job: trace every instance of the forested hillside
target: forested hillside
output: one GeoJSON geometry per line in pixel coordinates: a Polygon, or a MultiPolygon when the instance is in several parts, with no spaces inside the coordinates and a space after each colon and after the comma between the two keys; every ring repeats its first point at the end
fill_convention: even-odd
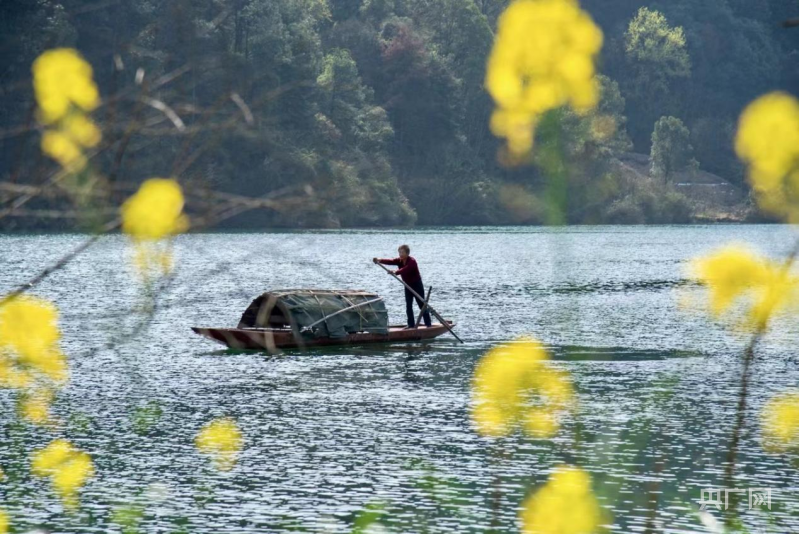
{"type": "MultiPolygon", "coordinates": [[[[32,0],[0,2],[0,130],[0,180],[6,183],[35,185],[45,182],[53,163],[39,154],[30,76],[31,63],[43,50],[58,46],[76,47],[92,65],[104,104],[94,115],[103,128],[105,150],[92,161],[107,184],[138,182],[150,176],[176,176],[188,187],[258,197],[286,188],[300,188],[306,196],[287,210],[258,210],[229,220],[234,225],[316,226],[539,223],[546,220],[545,166],[507,166],[499,156],[502,144],[488,127],[493,104],[483,84],[498,18],[508,1],[502,0],[32,0]]],[[[799,5],[789,0],[672,0],[652,3],[635,0],[584,0],[582,4],[604,31],[604,45],[598,62],[602,91],[599,107],[586,117],[562,109],[551,119],[559,124],[555,141],[569,162],[564,222],[677,222],[691,219],[691,200],[681,193],[672,176],[693,169],[711,172],[745,190],[742,168],[733,151],[733,138],[740,110],[758,95],[777,89],[799,93],[799,29],[782,28],[779,22],[799,14],[799,5]],[[633,177],[619,171],[617,155],[630,152],[651,154],[651,176],[633,177]]]]}

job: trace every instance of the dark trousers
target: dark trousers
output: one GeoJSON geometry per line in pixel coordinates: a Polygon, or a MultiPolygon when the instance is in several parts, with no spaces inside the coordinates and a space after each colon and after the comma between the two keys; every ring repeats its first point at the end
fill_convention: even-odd
{"type": "MultiPolygon", "coordinates": [[[[424,301],[414,296],[412,292],[406,288],[405,293],[407,319],[407,323],[410,328],[415,327],[415,318],[413,306],[413,300],[415,299],[420,309],[424,306],[424,301]]],[[[409,284],[419,295],[424,296],[424,286],[421,280],[413,284],[409,284]]],[[[424,323],[427,327],[431,327],[431,319],[429,311],[425,310],[423,317],[424,323]]]]}

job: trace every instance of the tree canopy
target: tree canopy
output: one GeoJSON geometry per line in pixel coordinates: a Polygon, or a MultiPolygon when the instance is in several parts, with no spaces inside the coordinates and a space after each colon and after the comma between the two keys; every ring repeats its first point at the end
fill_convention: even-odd
{"type": "Polygon", "coordinates": [[[690,133],[681,120],[674,117],[669,116],[660,118],[656,123],[652,134],[651,167],[653,176],[666,180],[673,175],[675,171],[682,170],[699,163],[693,158],[693,148],[690,143],[690,133]]]}
{"type": "MultiPolygon", "coordinates": [[[[231,225],[314,226],[543,222],[540,205],[547,202],[545,166],[509,167],[497,156],[502,144],[488,129],[493,104],[485,88],[486,63],[493,43],[498,18],[508,0],[196,0],[100,2],[85,0],[41,0],[0,4],[0,43],[4,85],[0,95],[0,181],[40,184],[50,162],[37,158],[38,136],[32,117],[31,63],[45,48],[76,47],[91,64],[105,104],[94,114],[103,129],[106,150],[92,163],[102,166],[111,184],[140,181],[150,176],[174,175],[191,185],[260,198],[287,187],[300,187],[309,197],[286,212],[265,211],[232,220],[231,225]],[[167,115],[156,121],[150,113],[153,103],[174,113],[186,127],[179,136],[167,115]]],[[[598,61],[602,91],[599,109],[586,117],[556,110],[557,129],[545,127],[535,135],[554,135],[571,163],[563,196],[564,222],[600,222],[612,219],[607,210],[629,194],[612,163],[626,152],[651,153],[653,174],[668,175],[672,165],[684,165],[683,148],[690,146],[702,168],[744,188],[741,169],[730,147],[737,118],[745,104],[768,90],[796,91],[799,73],[799,32],[779,28],[779,21],[799,14],[788,1],[688,0],[648,3],[626,0],[585,0],[582,5],[602,28],[606,41],[598,61]]]]}

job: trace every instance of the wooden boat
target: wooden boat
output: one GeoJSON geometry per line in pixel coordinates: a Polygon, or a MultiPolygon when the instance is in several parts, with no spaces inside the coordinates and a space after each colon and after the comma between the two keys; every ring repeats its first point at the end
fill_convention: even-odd
{"type": "Polygon", "coordinates": [[[451,330],[456,325],[451,321],[413,328],[396,325],[389,326],[384,301],[376,294],[358,290],[322,290],[300,289],[269,291],[256,298],[245,311],[236,328],[221,328],[191,327],[195,333],[235,349],[249,349],[275,351],[280,349],[393,342],[409,342],[435,338],[451,330]]]}
{"type": "MultiPolygon", "coordinates": [[[[397,325],[389,326],[388,334],[377,334],[365,332],[350,333],[343,337],[333,338],[306,338],[302,336],[296,336],[288,329],[244,328],[212,328],[192,327],[193,331],[202,336],[223,344],[231,348],[240,349],[269,350],[323,346],[348,345],[395,342],[406,342],[419,341],[434,338],[448,332],[447,328],[441,324],[436,323],[428,327],[423,325],[412,329],[397,325]]],[[[455,326],[453,322],[447,321],[450,327],[455,326]]]]}

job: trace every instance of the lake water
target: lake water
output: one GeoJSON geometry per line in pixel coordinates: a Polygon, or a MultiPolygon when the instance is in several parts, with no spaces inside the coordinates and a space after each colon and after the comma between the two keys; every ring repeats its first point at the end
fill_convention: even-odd
{"type": "MultiPolygon", "coordinates": [[[[0,465],[15,478],[28,470],[20,455],[63,434],[93,456],[98,474],[84,489],[80,512],[65,515],[44,481],[0,482],[0,494],[19,529],[42,527],[54,532],[106,532],[112,508],[159,494],[145,509],[141,532],[349,532],[354,516],[367,505],[383,506],[385,524],[399,532],[517,532],[519,503],[558,463],[576,462],[592,473],[602,504],[612,513],[612,532],[644,532],[649,517],[656,532],[707,532],[695,516],[701,488],[721,487],[725,449],[735,411],[740,357],[745,340],[679,304],[699,291],[685,279],[687,260],[730,241],[744,242],[775,256],[788,252],[797,234],[784,226],[670,226],[664,227],[470,228],[187,235],[175,240],[175,279],[157,295],[154,315],[147,314],[148,299],[128,264],[131,255],[124,237],[108,236],[32,291],[57,303],[73,377],[53,409],[63,422],[61,431],[16,427],[9,392],[0,392],[0,465]],[[265,290],[290,287],[363,288],[385,296],[392,322],[404,322],[403,288],[369,261],[373,256],[390,257],[400,243],[410,243],[438,312],[457,323],[463,346],[447,336],[426,344],[346,348],[273,356],[229,351],[191,333],[189,326],[234,326],[252,297],[265,290]],[[512,438],[498,444],[477,435],[468,421],[469,385],[476,362],[492,345],[529,334],[549,345],[559,364],[573,375],[581,406],[555,441],[512,438]],[[195,451],[194,436],[204,423],[219,415],[236,417],[247,443],[234,470],[219,474],[195,451]],[[658,501],[657,513],[650,518],[650,491],[658,501]],[[570,437],[577,424],[582,439],[576,448],[570,437]]],[[[742,507],[744,521],[756,532],[799,532],[797,472],[786,458],[762,452],[756,415],[766,398],[799,383],[797,323],[785,320],[760,347],[754,369],[737,489],[772,488],[772,512],[742,507]]],[[[21,283],[86,239],[79,235],[0,236],[0,294],[21,283]]]]}

